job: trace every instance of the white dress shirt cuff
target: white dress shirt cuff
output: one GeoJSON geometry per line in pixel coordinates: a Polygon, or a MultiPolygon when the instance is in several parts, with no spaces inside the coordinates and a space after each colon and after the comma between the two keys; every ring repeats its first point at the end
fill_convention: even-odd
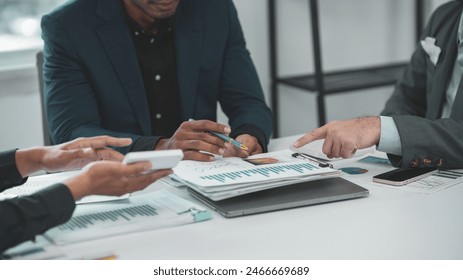
{"type": "Polygon", "coordinates": [[[394,122],[392,117],[380,116],[381,122],[381,129],[380,140],[378,145],[377,150],[387,153],[399,156],[403,155],[402,154],[402,149],[401,145],[400,136],[397,127],[394,122]]]}

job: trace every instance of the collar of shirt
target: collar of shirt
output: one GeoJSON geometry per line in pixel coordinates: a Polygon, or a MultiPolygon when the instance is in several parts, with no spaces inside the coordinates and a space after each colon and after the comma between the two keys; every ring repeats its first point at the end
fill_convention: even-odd
{"type": "Polygon", "coordinates": [[[135,36],[148,41],[152,43],[156,38],[159,38],[173,31],[173,27],[174,17],[169,17],[171,18],[157,20],[153,26],[157,31],[157,35],[143,28],[134,20],[126,13],[126,19],[130,32],[135,36]]]}

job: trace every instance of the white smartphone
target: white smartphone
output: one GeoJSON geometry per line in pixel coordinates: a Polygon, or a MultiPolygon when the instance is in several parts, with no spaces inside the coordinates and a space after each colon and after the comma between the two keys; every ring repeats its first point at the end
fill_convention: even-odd
{"type": "Polygon", "coordinates": [[[152,151],[133,152],[127,153],[122,163],[129,164],[139,162],[147,161],[151,162],[152,167],[151,171],[174,168],[180,161],[183,157],[183,152],[179,149],[172,150],[152,151]]]}

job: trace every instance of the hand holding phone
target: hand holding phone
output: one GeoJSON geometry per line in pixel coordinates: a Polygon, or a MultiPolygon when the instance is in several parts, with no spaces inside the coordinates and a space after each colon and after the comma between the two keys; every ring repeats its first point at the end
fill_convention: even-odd
{"type": "Polygon", "coordinates": [[[411,182],[416,181],[429,175],[437,169],[433,167],[428,168],[421,168],[395,169],[391,171],[380,174],[373,177],[373,182],[387,184],[396,186],[400,186],[405,185],[411,182]]]}
{"type": "Polygon", "coordinates": [[[122,163],[129,164],[139,162],[147,161],[151,162],[152,167],[149,172],[164,169],[170,169],[175,167],[180,161],[183,157],[183,152],[179,149],[172,150],[152,151],[133,152],[127,153],[122,163]]]}

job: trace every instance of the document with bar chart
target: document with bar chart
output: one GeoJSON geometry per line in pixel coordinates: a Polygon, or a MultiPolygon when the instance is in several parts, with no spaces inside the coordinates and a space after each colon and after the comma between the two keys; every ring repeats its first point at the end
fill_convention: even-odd
{"type": "Polygon", "coordinates": [[[279,186],[286,185],[293,182],[322,179],[341,175],[340,172],[331,168],[321,167],[315,162],[291,157],[292,153],[289,149],[282,151],[257,155],[244,159],[234,157],[230,158],[218,158],[212,162],[202,162],[185,160],[179,163],[174,169],[174,178],[184,183],[204,195],[214,200],[219,200],[243,194],[279,186]]]}
{"type": "Polygon", "coordinates": [[[115,235],[180,225],[207,220],[211,218],[211,213],[207,210],[201,207],[196,204],[181,198],[165,190],[160,190],[148,194],[133,196],[125,202],[117,202],[82,205],[78,206],[72,217],[69,221],[46,232],[45,237],[55,244],[61,245],[95,239],[115,235]]]}

